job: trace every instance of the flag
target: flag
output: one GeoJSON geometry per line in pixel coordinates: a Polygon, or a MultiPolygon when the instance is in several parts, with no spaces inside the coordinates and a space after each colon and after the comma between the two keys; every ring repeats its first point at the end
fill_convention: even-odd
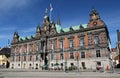
{"type": "Polygon", "coordinates": [[[52,4],[50,4],[50,11],[54,10],[53,9],[52,4]]]}

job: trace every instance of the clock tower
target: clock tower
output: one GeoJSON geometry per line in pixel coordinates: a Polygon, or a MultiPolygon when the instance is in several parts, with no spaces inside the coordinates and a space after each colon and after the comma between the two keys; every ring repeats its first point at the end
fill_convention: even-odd
{"type": "Polygon", "coordinates": [[[104,23],[100,18],[99,13],[94,9],[92,9],[90,13],[90,19],[88,25],[90,27],[96,26],[100,26],[104,24],[104,23]]]}

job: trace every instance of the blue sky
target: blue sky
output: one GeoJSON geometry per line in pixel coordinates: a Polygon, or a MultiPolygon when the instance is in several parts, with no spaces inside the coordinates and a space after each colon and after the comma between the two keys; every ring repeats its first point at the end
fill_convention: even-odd
{"type": "Polygon", "coordinates": [[[120,29],[120,4],[119,6],[120,1],[118,0],[114,1],[116,0],[0,0],[0,47],[4,47],[8,45],[8,39],[11,41],[13,37],[14,32],[17,31],[18,31],[19,35],[24,37],[27,36],[34,35],[36,30],[37,25],[42,25],[44,14],[45,16],[45,9],[48,8],[48,13],[50,8],[50,4],[51,2],[53,9],[52,14],[52,18],[56,23],[56,21],[59,15],[59,18],[60,16],[62,28],[64,28],[76,25],[85,24],[89,22],[89,16],[90,12],[93,7],[98,11],[101,18],[106,24],[108,28],[111,41],[111,46],[114,47],[115,47],[117,39],[116,29],[120,29]]]}

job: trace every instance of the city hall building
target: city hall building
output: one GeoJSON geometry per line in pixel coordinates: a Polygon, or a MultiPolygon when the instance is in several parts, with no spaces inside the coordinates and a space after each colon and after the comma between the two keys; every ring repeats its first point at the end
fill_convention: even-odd
{"type": "Polygon", "coordinates": [[[59,68],[64,69],[64,67],[70,68],[70,67],[74,66],[81,69],[96,69],[96,67],[102,67],[106,68],[106,67],[110,68],[111,67],[110,64],[109,56],[110,50],[109,51],[110,40],[108,31],[106,25],[103,20],[102,21],[98,13],[95,9],[92,9],[90,13],[90,18],[87,24],[82,24],[74,26],[73,26],[66,28],[62,28],[61,26],[60,19],[59,17],[56,24],[54,21],[51,21],[48,15],[49,14],[45,14],[42,25],[36,27],[36,34],[34,35],[29,36],[25,37],[21,37],[18,33],[19,32],[15,32],[13,38],[11,45],[11,57],[10,68],[30,69],[42,69],[42,67],[45,67],[52,68],[55,66],[59,66],[59,68]]]}

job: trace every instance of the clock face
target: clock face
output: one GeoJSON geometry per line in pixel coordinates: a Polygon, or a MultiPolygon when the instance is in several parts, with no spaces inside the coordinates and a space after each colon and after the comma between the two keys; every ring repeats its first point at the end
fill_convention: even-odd
{"type": "Polygon", "coordinates": [[[94,25],[97,25],[97,22],[93,22],[94,25]]]}

